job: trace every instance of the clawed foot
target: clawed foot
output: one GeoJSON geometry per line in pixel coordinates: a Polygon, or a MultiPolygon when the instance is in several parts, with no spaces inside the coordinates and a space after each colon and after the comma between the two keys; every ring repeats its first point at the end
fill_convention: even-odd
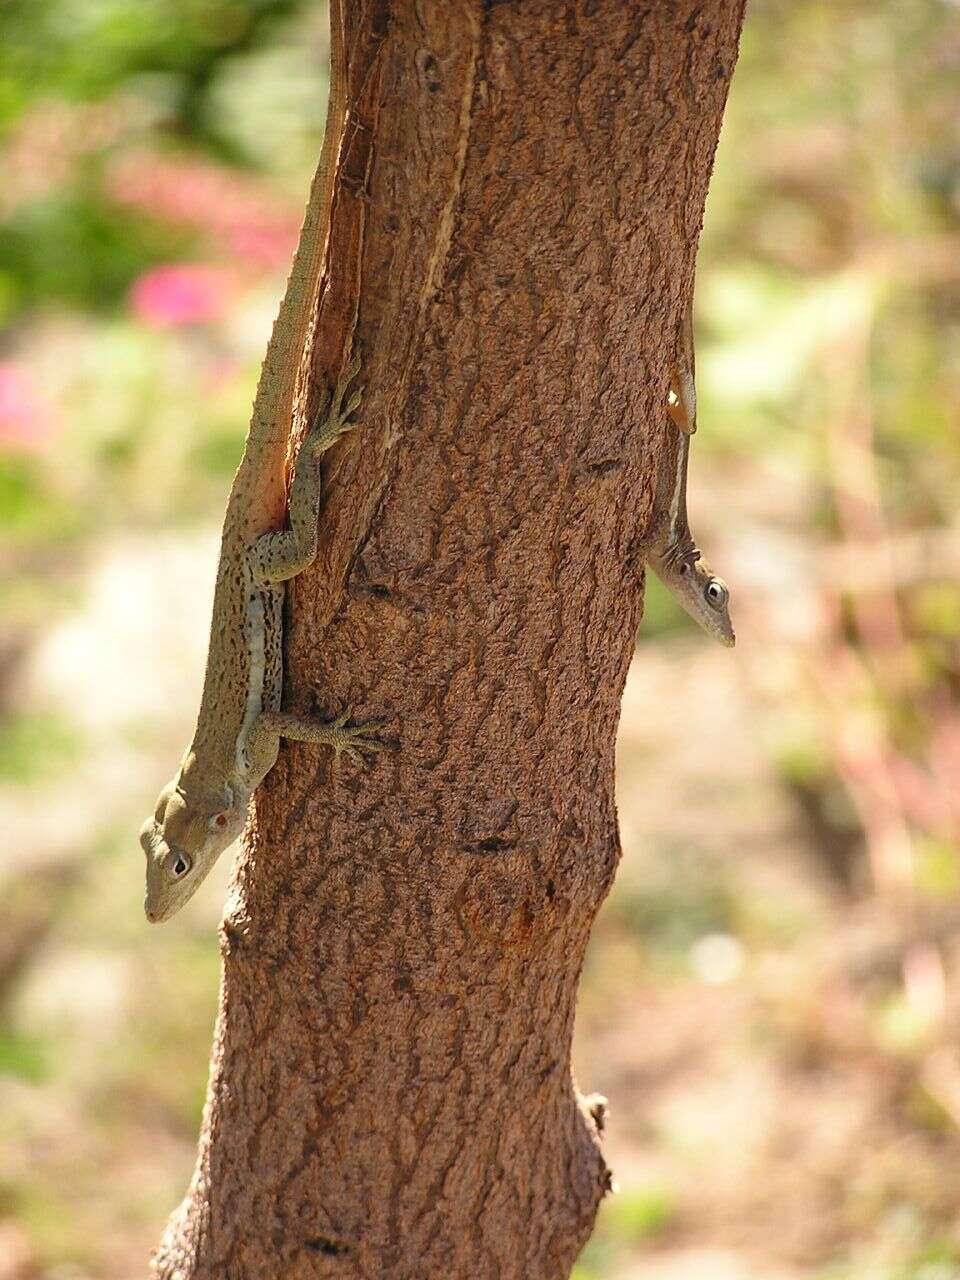
{"type": "Polygon", "coordinates": [[[384,744],[372,736],[374,726],[366,724],[348,727],[348,722],[351,718],[352,712],[348,709],[329,724],[330,734],[330,743],[334,750],[336,761],[343,754],[349,759],[359,762],[363,762],[363,752],[375,753],[384,749],[384,744]]]}
{"type": "Polygon", "coordinates": [[[362,398],[362,390],[356,390],[344,404],[347,389],[360,370],[360,359],[356,356],[345,368],[335,389],[329,407],[321,410],[307,441],[315,456],[320,457],[341,437],[353,429],[356,424],[348,420],[360,405],[362,398]]]}

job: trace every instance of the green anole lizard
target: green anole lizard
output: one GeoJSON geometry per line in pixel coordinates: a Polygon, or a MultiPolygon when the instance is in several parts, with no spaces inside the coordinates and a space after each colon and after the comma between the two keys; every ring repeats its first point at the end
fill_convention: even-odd
{"type": "Polygon", "coordinates": [[[690,440],[697,428],[692,309],[692,304],[685,313],[678,352],[672,369],[671,400],[666,409],[678,431],[670,434],[657,477],[654,507],[643,551],[644,559],[691,617],[709,634],[728,647],[735,643],[735,635],[728,610],[729,590],[723,580],[714,574],[704,562],[689,528],[686,495],[690,440]]]}
{"type": "Polygon", "coordinates": [[[174,779],[161,791],[154,814],[141,829],[141,845],[146,856],[146,917],[152,922],[164,921],[186,904],[222,853],[242,832],[252,794],[278,758],[280,738],[323,744],[352,757],[379,747],[365,726],[348,727],[349,712],[329,723],[282,711],[282,624],[286,582],[311,564],[316,556],[321,489],[320,456],[351,428],[350,416],[359,405],[361,393],[347,394],[360,362],[351,362],[300,447],[288,501],[285,470],[287,443],[293,416],[298,371],[326,249],[328,216],[344,111],[344,89],[340,50],[332,47],[330,100],[325,138],[290,276],[265,356],[242,460],[232,486],[224,522],[205,679],[195,735],[174,779]]]}

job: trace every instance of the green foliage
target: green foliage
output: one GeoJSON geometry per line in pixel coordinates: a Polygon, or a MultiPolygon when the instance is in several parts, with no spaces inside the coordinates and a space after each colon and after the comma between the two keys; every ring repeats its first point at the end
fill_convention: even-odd
{"type": "Polygon", "coordinates": [[[62,507],[45,495],[41,467],[34,459],[18,456],[0,456],[0,525],[6,537],[29,535],[36,537],[54,536],[62,531],[62,507]]]}
{"type": "Polygon", "coordinates": [[[612,1274],[621,1261],[632,1252],[648,1245],[667,1230],[676,1214],[673,1198],[665,1188],[655,1185],[621,1191],[606,1199],[601,1206],[594,1234],[583,1251],[573,1275],[573,1280],[594,1280],[612,1274]]]}
{"type": "Polygon", "coordinates": [[[955,902],[960,891],[960,849],[951,841],[940,839],[928,838],[918,842],[917,853],[916,879],[917,887],[924,896],[934,901],[955,902]]]}
{"type": "Polygon", "coordinates": [[[721,871],[698,850],[680,846],[663,849],[643,878],[625,879],[609,909],[617,922],[665,957],[683,955],[700,938],[709,934],[735,932],[739,907],[733,888],[721,871]]]}
{"type": "Polygon", "coordinates": [[[106,201],[95,182],[79,183],[72,189],[22,206],[0,229],[0,275],[10,307],[28,308],[52,302],[95,310],[114,309],[123,301],[132,282],[145,268],[167,259],[183,247],[183,237],[165,233],[106,201]]]}
{"type": "Polygon", "coordinates": [[[76,759],[81,747],[80,735],[64,716],[57,712],[29,712],[0,719],[0,782],[35,783],[53,776],[76,759]]]}
{"type": "Polygon", "coordinates": [[[819,1273],[816,1280],[956,1280],[960,1273],[960,1249],[952,1239],[928,1243],[905,1259],[883,1260],[872,1258],[862,1263],[854,1262],[837,1265],[819,1273]]]}
{"type": "Polygon", "coordinates": [[[10,1076],[32,1084],[39,1084],[48,1077],[48,1060],[50,1047],[37,1037],[24,1035],[9,1029],[0,1028],[0,1077],[10,1076]]]}
{"type": "Polygon", "coordinates": [[[681,633],[697,633],[696,625],[652,572],[647,572],[646,577],[643,620],[637,642],[645,643],[666,635],[681,633]]]}
{"type": "Polygon", "coordinates": [[[942,639],[954,640],[960,633],[960,586],[952,582],[943,581],[921,584],[911,594],[909,602],[912,622],[917,629],[930,636],[942,639]]]}
{"type": "Polygon", "coordinates": [[[632,1247],[642,1243],[662,1233],[670,1223],[674,1215],[675,1207],[672,1198],[663,1187],[652,1186],[644,1188],[627,1190],[616,1195],[603,1207],[602,1232],[611,1240],[632,1247]]]}
{"type": "Polygon", "coordinates": [[[193,454],[193,462],[204,471],[215,476],[232,476],[239,463],[243,447],[243,438],[233,425],[224,424],[220,429],[212,428],[197,445],[193,454]]]}
{"type": "Polygon", "coordinates": [[[7,0],[0,8],[0,84],[4,85],[0,103],[0,125],[13,121],[35,98],[55,93],[86,100],[102,98],[134,77],[147,74],[172,76],[176,85],[175,121],[183,130],[204,131],[204,94],[223,59],[269,36],[274,25],[297,11],[302,0],[7,0]]]}

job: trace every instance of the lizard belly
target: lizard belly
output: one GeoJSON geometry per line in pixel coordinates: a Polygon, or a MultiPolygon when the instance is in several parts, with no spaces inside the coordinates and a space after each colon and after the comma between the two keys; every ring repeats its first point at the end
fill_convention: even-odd
{"type": "Polygon", "coordinates": [[[264,639],[262,693],[262,707],[266,710],[280,710],[282,691],[282,658],[283,612],[285,597],[285,585],[278,584],[265,588],[260,592],[264,611],[264,639]]]}
{"type": "Polygon", "coordinates": [[[279,710],[282,691],[282,617],[285,591],[283,585],[261,585],[248,582],[245,618],[245,632],[248,669],[247,695],[243,721],[237,744],[236,768],[239,775],[246,782],[250,781],[250,762],[247,747],[250,732],[261,710],[279,710]]]}

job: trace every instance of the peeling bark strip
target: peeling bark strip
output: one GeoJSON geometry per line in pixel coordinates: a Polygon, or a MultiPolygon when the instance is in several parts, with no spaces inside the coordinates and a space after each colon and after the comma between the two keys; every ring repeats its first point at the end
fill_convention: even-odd
{"type": "Polygon", "coordinates": [[[289,743],[261,791],[222,935],[224,973],[209,1095],[194,1184],[168,1226],[155,1266],[161,1280],[561,1280],[587,1237],[609,1178],[598,1149],[599,1102],[578,1102],[568,1066],[575,992],[589,929],[618,863],[612,768],[619,702],[643,600],[636,558],[666,424],[667,361],[689,290],[703,203],[742,18],[742,0],[352,0],[344,22],[350,111],[365,140],[351,161],[348,126],[331,223],[330,271],[316,323],[314,383],[340,367],[356,282],[366,395],[356,438],[338,454],[323,516],[319,564],[295,583],[286,704],[303,711],[381,716],[398,749],[361,768],[289,743]]]}

